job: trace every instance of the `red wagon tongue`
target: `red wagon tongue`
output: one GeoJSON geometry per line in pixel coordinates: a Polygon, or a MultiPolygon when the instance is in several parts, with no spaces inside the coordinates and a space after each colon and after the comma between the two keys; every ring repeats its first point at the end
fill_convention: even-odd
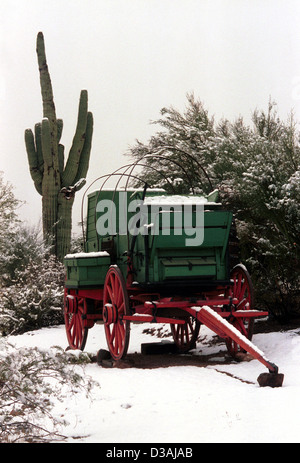
{"type": "Polygon", "coordinates": [[[236,342],[246,351],[263,364],[269,369],[269,373],[262,373],[257,379],[260,386],[281,387],[284,379],[284,375],[278,373],[278,367],[267,359],[262,351],[260,350],[230,323],[209,307],[203,306],[205,307],[194,307],[197,319],[222,338],[231,338],[236,342]]]}

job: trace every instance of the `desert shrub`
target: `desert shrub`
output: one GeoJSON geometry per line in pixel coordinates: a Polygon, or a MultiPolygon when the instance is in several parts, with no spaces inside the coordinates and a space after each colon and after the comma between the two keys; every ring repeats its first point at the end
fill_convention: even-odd
{"type": "Polygon", "coordinates": [[[78,358],[59,349],[54,347],[46,352],[35,348],[27,348],[17,349],[2,339],[0,345],[0,441],[9,443],[22,442],[33,443],[50,441],[51,442],[64,440],[64,436],[61,432],[62,427],[67,424],[64,418],[54,415],[53,410],[56,401],[62,401],[83,390],[89,398],[92,387],[96,384],[91,378],[81,374],[80,368],[90,361],[87,355],[81,354],[78,358]]]}
{"type": "Polygon", "coordinates": [[[20,223],[16,223],[10,236],[2,237],[2,242],[6,241],[6,245],[3,244],[0,260],[0,331],[3,335],[21,333],[46,326],[58,324],[63,322],[63,313],[64,267],[50,252],[40,236],[39,229],[26,226],[20,223]]]}
{"type": "Polygon", "coordinates": [[[0,303],[0,329],[3,335],[21,333],[47,326],[60,324],[63,323],[63,310],[64,276],[64,270],[62,264],[58,262],[55,256],[51,255],[46,255],[39,259],[33,259],[32,257],[24,268],[16,273],[14,282],[2,289],[2,295],[0,303]]]}

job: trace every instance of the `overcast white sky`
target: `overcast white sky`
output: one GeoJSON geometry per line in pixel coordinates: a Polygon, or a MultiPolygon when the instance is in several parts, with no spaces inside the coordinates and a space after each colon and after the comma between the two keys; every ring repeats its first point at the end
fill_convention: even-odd
{"type": "MultiPolygon", "coordinates": [[[[87,89],[89,93],[89,108],[94,114],[95,126],[88,184],[100,175],[108,173],[127,162],[123,155],[137,138],[144,142],[158,129],[149,122],[158,118],[160,109],[171,105],[180,110],[185,109],[187,92],[194,92],[217,121],[223,117],[233,120],[241,115],[249,122],[254,108],[266,109],[270,95],[277,103],[280,116],[285,119],[292,109],[300,122],[300,0],[0,0],[0,133],[1,137],[0,168],[5,174],[5,179],[14,184],[16,197],[28,201],[19,214],[35,224],[41,216],[41,197],[36,193],[29,174],[24,141],[24,130],[42,119],[42,109],[37,62],[35,49],[37,32],[42,31],[45,38],[47,59],[52,81],[57,115],[64,120],[63,142],[68,153],[75,128],[80,90],[87,89]]],[[[81,192],[75,201],[74,220],[80,221],[81,192]]]]}

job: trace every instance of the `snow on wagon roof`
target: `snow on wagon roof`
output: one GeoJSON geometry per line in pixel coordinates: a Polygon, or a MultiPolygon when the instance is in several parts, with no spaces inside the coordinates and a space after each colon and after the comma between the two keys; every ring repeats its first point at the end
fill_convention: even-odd
{"type": "Polygon", "coordinates": [[[198,204],[211,205],[220,205],[216,200],[218,196],[218,190],[215,190],[207,196],[193,195],[169,195],[165,194],[165,195],[146,196],[143,204],[150,205],[172,205],[176,204],[178,205],[187,204],[194,205],[198,204]]]}
{"type": "Polygon", "coordinates": [[[202,196],[174,195],[164,195],[160,196],[146,196],[145,201],[144,199],[144,204],[149,205],[166,205],[166,204],[170,205],[179,204],[177,205],[185,204],[189,204],[193,205],[197,204],[214,205],[221,204],[214,202],[208,201],[207,197],[202,196]]]}

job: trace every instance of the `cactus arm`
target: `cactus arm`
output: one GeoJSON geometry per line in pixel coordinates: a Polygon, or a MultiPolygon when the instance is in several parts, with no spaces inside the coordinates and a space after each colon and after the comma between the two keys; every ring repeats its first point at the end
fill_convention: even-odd
{"type": "Polygon", "coordinates": [[[58,153],[58,162],[60,175],[63,173],[64,169],[64,145],[63,145],[59,143],[62,135],[63,127],[63,120],[61,119],[57,119],[57,133],[58,153]]]}
{"type": "Polygon", "coordinates": [[[62,175],[64,168],[64,145],[60,144],[58,146],[58,153],[59,171],[61,175],[62,175]]]}
{"type": "MultiPolygon", "coordinates": [[[[84,145],[81,154],[77,174],[74,181],[75,185],[80,179],[86,178],[89,166],[90,155],[92,142],[93,128],[93,114],[90,112],[88,112],[87,120],[86,135],[84,145]]],[[[83,187],[84,183],[82,183],[80,187],[77,188],[77,191],[83,187]]]]}
{"type": "Polygon", "coordinates": [[[61,119],[57,119],[57,141],[59,144],[62,135],[63,127],[63,120],[61,119]]]}
{"type": "Polygon", "coordinates": [[[35,148],[34,138],[33,133],[31,129],[27,129],[25,132],[25,142],[28,160],[31,177],[34,183],[36,189],[39,194],[42,195],[42,180],[43,176],[39,169],[38,157],[37,152],[35,148]]]}
{"type": "Polygon", "coordinates": [[[38,161],[38,166],[41,173],[43,174],[44,166],[44,162],[42,149],[41,130],[41,123],[37,123],[36,125],[35,123],[35,144],[37,153],[38,161]]]}
{"type": "Polygon", "coordinates": [[[62,176],[62,182],[63,186],[68,186],[73,184],[77,174],[81,153],[84,145],[86,133],[87,115],[87,107],[88,99],[86,90],[82,90],[81,92],[78,112],[77,125],[71,148],[69,154],[68,158],[64,172],[62,176]]]}

